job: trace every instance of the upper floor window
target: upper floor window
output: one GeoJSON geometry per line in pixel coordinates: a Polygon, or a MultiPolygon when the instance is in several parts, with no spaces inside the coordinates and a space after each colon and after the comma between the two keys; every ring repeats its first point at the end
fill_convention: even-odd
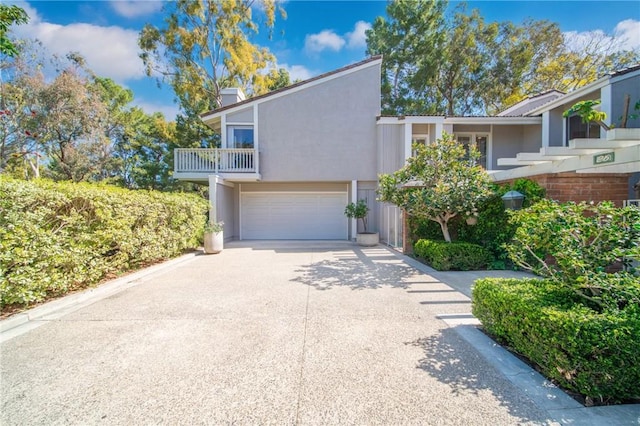
{"type": "Polygon", "coordinates": [[[241,125],[228,125],[227,128],[227,148],[254,148],[254,131],[253,126],[241,125]]]}
{"type": "Polygon", "coordinates": [[[489,136],[488,134],[455,134],[457,141],[465,146],[466,151],[469,152],[469,146],[474,145],[480,153],[480,157],[478,161],[479,165],[486,169],[487,167],[487,147],[489,136]]]}
{"type": "Polygon", "coordinates": [[[567,118],[567,141],[574,139],[581,138],[589,138],[596,139],[600,138],[600,126],[596,123],[584,123],[580,117],[576,115],[567,118]]]}

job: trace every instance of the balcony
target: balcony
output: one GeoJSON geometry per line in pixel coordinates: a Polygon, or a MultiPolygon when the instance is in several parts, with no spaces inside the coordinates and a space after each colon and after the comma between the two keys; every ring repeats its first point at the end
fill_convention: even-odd
{"type": "Polygon", "coordinates": [[[174,150],[174,177],[178,179],[191,180],[207,180],[209,175],[218,175],[226,179],[235,180],[255,181],[260,179],[259,170],[259,158],[257,150],[248,148],[235,149],[221,148],[179,148],[174,150]]]}

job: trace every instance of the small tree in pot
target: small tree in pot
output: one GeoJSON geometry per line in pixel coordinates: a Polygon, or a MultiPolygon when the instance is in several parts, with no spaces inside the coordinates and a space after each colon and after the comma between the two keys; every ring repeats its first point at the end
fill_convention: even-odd
{"type": "Polygon", "coordinates": [[[356,240],[359,245],[366,246],[374,246],[378,244],[379,240],[379,234],[376,232],[367,232],[367,217],[369,209],[365,200],[360,200],[356,203],[351,203],[346,206],[344,213],[348,218],[361,220],[363,225],[363,233],[357,233],[356,240]]]}

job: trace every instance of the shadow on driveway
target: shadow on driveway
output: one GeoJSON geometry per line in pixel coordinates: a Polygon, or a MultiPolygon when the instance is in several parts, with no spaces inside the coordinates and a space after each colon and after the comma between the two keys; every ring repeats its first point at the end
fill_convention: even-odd
{"type": "Polygon", "coordinates": [[[514,388],[500,377],[472,347],[462,341],[458,333],[452,328],[444,328],[438,334],[422,338],[404,344],[419,347],[424,353],[424,357],[419,359],[416,367],[450,387],[452,397],[471,393],[473,395],[478,396],[484,392],[490,392],[501,405],[506,408],[511,415],[523,421],[540,422],[539,411],[529,409],[531,401],[524,397],[521,392],[514,388]]]}
{"type": "Polygon", "coordinates": [[[369,248],[351,247],[347,250],[336,252],[333,258],[324,260],[306,265],[294,272],[300,275],[291,280],[313,287],[319,290],[329,290],[335,286],[348,287],[353,290],[370,289],[377,289],[383,287],[407,288],[416,282],[410,278],[419,276],[419,272],[396,257],[385,248],[369,248]]]}

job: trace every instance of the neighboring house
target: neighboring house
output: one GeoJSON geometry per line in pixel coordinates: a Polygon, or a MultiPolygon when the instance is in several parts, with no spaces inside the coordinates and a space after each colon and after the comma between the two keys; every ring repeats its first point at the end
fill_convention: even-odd
{"type": "MultiPolygon", "coordinates": [[[[460,143],[477,146],[482,155],[482,163],[499,182],[522,177],[544,176],[539,181],[551,190],[568,171],[583,170],[595,172],[591,157],[604,149],[595,144],[608,143],[617,154],[603,174],[591,175],[571,173],[570,176],[596,176],[600,186],[609,186],[609,179],[627,192],[631,182],[630,173],[640,171],[640,140],[607,141],[605,133],[576,121],[575,117],[563,118],[562,113],[580,99],[602,99],[601,108],[611,117],[621,117],[624,95],[630,94],[633,105],[640,97],[640,66],[607,76],[568,95],[554,90],[531,97],[492,117],[380,116],[380,87],[381,57],[372,58],[248,100],[238,89],[224,89],[222,108],[202,115],[203,121],[221,134],[222,146],[218,149],[177,149],[174,178],[210,184],[210,200],[215,204],[214,219],[225,221],[225,238],[241,239],[353,239],[357,230],[357,222],[344,217],[344,208],[348,202],[366,199],[371,209],[369,218],[370,228],[380,232],[381,241],[396,247],[403,247],[403,214],[395,206],[376,202],[377,174],[394,172],[412,155],[412,143],[431,143],[445,132],[454,134],[460,143]],[[575,148],[568,140],[586,136],[593,139],[589,147],[575,148]],[[581,166],[587,156],[591,170],[581,166]]],[[[640,127],[640,119],[628,121],[627,127],[640,127]]],[[[580,183],[572,179],[571,188],[580,188],[580,183]]],[[[590,194],[578,192],[579,197],[589,200],[590,194]]]]}

